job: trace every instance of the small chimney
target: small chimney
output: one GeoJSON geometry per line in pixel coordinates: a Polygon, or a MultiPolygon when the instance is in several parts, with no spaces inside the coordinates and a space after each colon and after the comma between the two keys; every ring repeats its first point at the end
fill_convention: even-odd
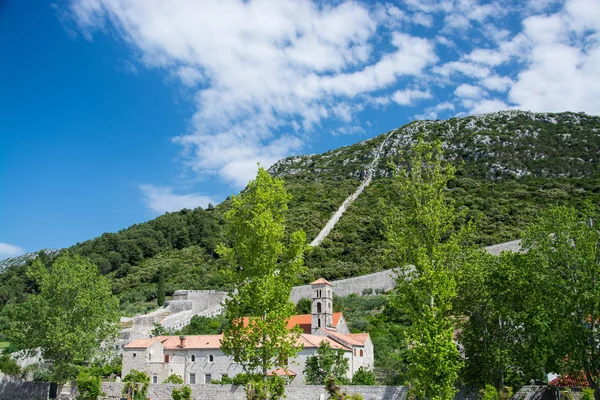
{"type": "Polygon", "coordinates": [[[178,347],[182,348],[186,347],[185,346],[186,337],[184,336],[179,336],[180,344],[179,343],[178,347]]]}

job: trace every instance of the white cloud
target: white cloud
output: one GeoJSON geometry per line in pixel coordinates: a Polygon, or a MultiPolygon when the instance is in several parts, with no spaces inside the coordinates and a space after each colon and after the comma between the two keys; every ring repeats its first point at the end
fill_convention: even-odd
{"type": "Polygon", "coordinates": [[[426,108],[424,113],[415,115],[414,118],[417,119],[429,120],[433,120],[437,119],[440,113],[446,111],[455,111],[455,105],[449,102],[443,102],[431,107],[426,108]]]}
{"type": "Polygon", "coordinates": [[[480,78],[484,78],[490,75],[490,69],[487,67],[468,62],[458,61],[451,61],[433,68],[433,72],[441,75],[447,77],[457,73],[464,75],[468,77],[480,78]]]}
{"type": "MultiPolygon", "coordinates": [[[[438,61],[432,41],[397,31],[383,36],[376,34],[383,21],[394,21],[393,29],[401,27],[406,20],[406,14],[396,6],[374,7],[351,1],[324,6],[310,1],[242,1],[192,0],[131,2],[123,0],[72,0],[72,11],[79,28],[90,37],[95,29],[116,29],[140,56],[140,62],[148,68],[161,68],[180,79],[183,84],[197,89],[195,97],[196,107],[191,133],[175,138],[176,142],[183,145],[186,165],[201,174],[216,174],[233,185],[244,186],[257,160],[267,167],[278,159],[301,149],[313,129],[324,120],[334,116],[345,122],[352,120],[350,112],[372,92],[391,89],[402,78],[420,76],[427,67],[438,61]],[[389,48],[386,52],[374,54],[373,44],[383,42],[389,48]]],[[[424,16],[421,22],[427,23],[428,17],[424,16]]]]}
{"type": "Polygon", "coordinates": [[[468,84],[462,84],[455,89],[454,93],[457,97],[466,98],[477,99],[483,97],[486,93],[480,87],[468,84]]]}
{"type": "Polygon", "coordinates": [[[469,114],[474,114],[472,115],[490,113],[498,111],[505,110],[511,108],[507,104],[500,100],[496,99],[484,99],[486,100],[475,101],[471,100],[471,102],[465,102],[470,109],[469,114]]]}
{"type": "Polygon", "coordinates": [[[214,198],[194,193],[190,194],[174,194],[171,187],[160,187],[148,184],[140,185],[140,190],[142,191],[144,200],[148,208],[153,212],[157,214],[162,214],[166,212],[171,212],[180,210],[185,208],[192,209],[199,207],[207,208],[208,203],[217,204],[217,202],[214,198]]]}
{"type": "Polygon", "coordinates": [[[17,246],[6,243],[0,242],[0,259],[3,259],[9,257],[13,257],[18,256],[25,253],[25,250],[17,246]]]}
{"type": "Polygon", "coordinates": [[[427,89],[427,91],[408,89],[406,90],[400,90],[395,92],[392,96],[392,100],[397,104],[406,106],[410,106],[414,104],[415,100],[424,99],[428,99],[432,97],[432,95],[427,89]]]}
{"type": "Polygon", "coordinates": [[[524,35],[528,41],[528,48],[526,53],[527,66],[517,75],[516,80],[509,92],[509,99],[520,107],[534,111],[583,111],[593,114],[600,114],[600,41],[593,39],[600,37],[600,3],[596,1],[582,0],[572,0],[567,2],[564,9],[551,15],[533,16],[524,20],[524,35]]]}
{"type": "Polygon", "coordinates": [[[502,76],[495,75],[484,78],[479,83],[486,88],[493,91],[504,92],[514,83],[513,80],[508,77],[502,76]]]}
{"type": "Polygon", "coordinates": [[[125,0],[72,0],[71,11],[81,31],[90,38],[95,29],[117,32],[133,49],[136,67],[159,68],[194,92],[195,111],[189,131],[173,139],[182,146],[182,162],[200,175],[212,174],[239,188],[255,175],[257,161],[267,167],[279,159],[301,151],[325,122],[331,135],[361,133],[356,115],[368,106],[382,111],[392,102],[402,106],[412,106],[420,99],[435,98],[439,105],[424,108],[417,116],[427,118],[470,112],[482,113],[514,107],[542,111],[574,110],[600,114],[600,1],[594,0],[545,1],[537,8],[526,8],[517,0],[500,3],[480,0],[405,0],[399,5],[353,1],[320,2],[315,0],[278,1],[260,0],[194,0],[129,2],[125,0]],[[412,35],[413,30],[427,32],[427,38],[412,35]]]}

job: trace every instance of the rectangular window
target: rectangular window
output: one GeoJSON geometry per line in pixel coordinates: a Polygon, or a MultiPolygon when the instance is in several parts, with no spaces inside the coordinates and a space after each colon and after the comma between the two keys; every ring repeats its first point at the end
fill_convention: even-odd
{"type": "Polygon", "coordinates": [[[170,361],[170,355],[166,354],[164,356],[164,361],[165,363],[169,363],[170,361]]]}
{"type": "Polygon", "coordinates": [[[158,384],[158,378],[155,374],[152,379],[152,383],[156,384],[157,382],[158,384]]]}
{"type": "Polygon", "coordinates": [[[133,358],[136,358],[136,353],[133,353],[133,358]]]}
{"type": "Polygon", "coordinates": [[[212,362],[210,363],[214,362],[214,357],[211,353],[211,355],[209,355],[209,362],[212,362]]]}
{"type": "Polygon", "coordinates": [[[196,379],[195,374],[190,374],[189,377],[189,382],[190,384],[194,384],[196,383],[196,379]]]}
{"type": "Polygon", "coordinates": [[[205,374],[205,384],[207,384],[211,383],[211,374],[205,374]]]}

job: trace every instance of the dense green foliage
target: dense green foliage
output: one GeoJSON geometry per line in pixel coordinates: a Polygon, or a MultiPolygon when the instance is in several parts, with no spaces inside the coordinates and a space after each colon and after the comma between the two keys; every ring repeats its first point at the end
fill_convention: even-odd
{"type": "Polygon", "coordinates": [[[172,392],[171,396],[173,400],[191,400],[192,398],[192,391],[190,387],[188,386],[184,386],[180,388],[174,388],[172,392]]]}
{"type": "Polygon", "coordinates": [[[182,335],[198,335],[221,334],[224,330],[227,324],[227,320],[224,315],[214,316],[216,317],[209,317],[199,316],[195,315],[197,316],[192,317],[190,324],[184,327],[178,332],[175,334],[182,335]]]}
{"type": "MultiPolygon", "coordinates": [[[[391,267],[385,255],[389,248],[384,235],[382,198],[388,206],[398,206],[398,198],[392,194],[390,161],[404,166],[413,138],[420,134],[425,140],[441,139],[449,159],[457,169],[455,178],[448,183],[447,195],[454,200],[456,209],[469,208],[463,219],[476,220],[478,224],[471,241],[476,244],[489,245],[519,238],[536,217],[538,210],[557,204],[581,207],[587,199],[596,205],[600,200],[600,118],[575,113],[537,114],[516,111],[438,121],[414,122],[401,128],[354,145],[319,154],[288,158],[271,167],[272,175],[284,178],[286,191],[292,195],[288,204],[286,236],[299,229],[304,230],[309,240],[315,237],[344,199],[358,187],[376,148],[384,142],[383,151],[373,181],[347,211],[324,242],[305,258],[308,275],[300,277],[305,283],[320,276],[330,280],[370,273],[391,267]]],[[[164,270],[166,297],[178,289],[221,289],[226,287],[219,258],[215,251],[216,245],[224,241],[224,214],[232,204],[227,200],[216,207],[168,213],[148,222],[134,225],[116,233],[106,233],[99,237],[73,246],[69,251],[90,258],[111,281],[113,293],[120,297],[122,314],[133,315],[156,307],[159,270],[164,270]]],[[[22,302],[36,287],[26,275],[27,265],[11,265],[0,277],[0,306],[13,302],[22,302]]],[[[39,259],[49,267],[53,258],[44,254],[39,259]]]]}
{"type": "Polygon", "coordinates": [[[352,378],[352,385],[366,385],[370,386],[376,384],[376,377],[374,372],[361,366],[354,374],[352,378]]]}
{"type": "Polygon", "coordinates": [[[133,369],[122,379],[125,384],[122,393],[122,395],[131,400],[146,400],[150,382],[149,376],[144,372],[138,371],[133,369]]]}
{"type": "Polygon", "coordinates": [[[179,375],[175,374],[171,374],[162,382],[165,383],[178,384],[182,384],[184,383],[183,378],[179,375]]]}
{"type": "Polygon", "coordinates": [[[75,366],[88,362],[99,352],[102,341],[113,338],[118,328],[118,299],[112,295],[108,279],[98,274],[97,267],[88,260],[76,255],[71,255],[67,253],[57,258],[48,270],[38,259],[28,270],[28,277],[36,283],[36,293],[29,296],[26,302],[5,307],[2,311],[9,322],[9,328],[6,333],[12,343],[33,355],[39,348],[44,359],[53,363],[52,370],[53,377],[56,382],[62,383],[77,374],[75,366]]]}
{"type": "Polygon", "coordinates": [[[398,207],[390,208],[385,219],[388,241],[392,250],[388,257],[398,263],[397,281],[391,308],[412,321],[406,330],[407,361],[407,373],[410,390],[416,397],[437,400],[449,400],[454,398],[455,384],[462,361],[453,337],[454,325],[451,318],[453,301],[457,295],[455,273],[460,268],[462,255],[461,241],[465,235],[465,229],[455,230],[455,220],[459,215],[445,195],[446,183],[454,177],[454,167],[445,162],[442,153],[441,142],[426,143],[420,140],[413,148],[409,162],[404,169],[395,172],[394,188],[400,203],[398,207]]]}
{"type": "Polygon", "coordinates": [[[274,179],[264,168],[259,168],[256,179],[250,182],[244,196],[234,196],[230,210],[226,213],[228,238],[232,244],[230,248],[223,244],[218,246],[217,251],[223,258],[226,270],[235,290],[225,304],[226,308],[225,315],[228,322],[220,344],[224,353],[232,356],[234,361],[240,364],[245,373],[260,371],[261,381],[253,381],[246,388],[247,397],[259,399],[266,398],[275,399],[281,397],[284,383],[275,375],[266,379],[270,369],[286,368],[288,359],[294,358],[298,352],[297,341],[300,334],[299,328],[288,331],[287,323],[294,311],[294,305],[290,300],[291,289],[303,272],[306,235],[300,230],[295,232],[285,241],[285,215],[290,196],[284,188],[282,179],[274,179]]]}
{"type": "Polygon", "coordinates": [[[306,359],[306,364],[303,372],[306,378],[307,383],[313,385],[324,385],[329,378],[333,378],[336,383],[341,384],[349,383],[346,375],[349,369],[349,361],[345,356],[345,351],[341,349],[333,349],[328,341],[322,341],[316,353],[306,359]]]}
{"type": "Polygon", "coordinates": [[[87,370],[81,370],[76,379],[76,385],[78,393],[77,396],[77,400],[97,400],[99,396],[103,395],[101,388],[101,381],[100,376],[90,374],[87,370]]]}

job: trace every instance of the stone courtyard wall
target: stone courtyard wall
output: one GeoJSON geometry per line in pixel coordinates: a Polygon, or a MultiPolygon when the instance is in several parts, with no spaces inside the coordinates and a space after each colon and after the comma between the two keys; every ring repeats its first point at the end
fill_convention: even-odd
{"type": "MultiPolygon", "coordinates": [[[[245,399],[245,394],[243,386],[234,385],[202,384],[189,385],[192,389],[192,400],[240,400],[245,399]]],[[[342,388],[349,393],[359,393],[363,395],[365,400],[406,400],[406,387],[400,386],[343,386],[342,388]]],[[[328,399],[329,397],[323,386],[286,386],[286,398],[290,400],[315,400],[328,399]]],[[[183,385],[154,384],[156,385],[151,385],[147,396],[152,400],[170,400],[172,389],[183,385]]],[[[124,383],[102,383],[102,389],[106,396],[100,398],[103,400],[120,400],[124,383]]]]}
{"type": "Polygon", "coordinates": [[[37,382],[21,381],[8,379],[0,380],[0,400],[47,400],[49,395],[50,384],[46,382],[37,382]]]}

